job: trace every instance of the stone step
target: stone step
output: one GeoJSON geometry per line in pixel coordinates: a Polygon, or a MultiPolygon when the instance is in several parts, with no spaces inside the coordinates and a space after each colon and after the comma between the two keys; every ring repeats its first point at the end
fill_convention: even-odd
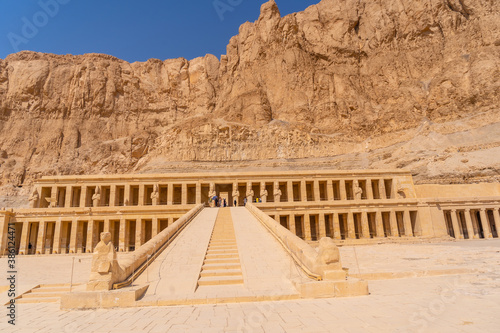
{"type": "Polygon", "coordinates": [[[226,249],[220,250],[216,249],[214,250],[210,249],[207,251],[207,255],[215,255],[228,254],[226,255],[233,254],[238,254],[238,250],[236,249],[226,249]]]}
{"type": "Polygon", "coordinates": [[[41,298],[60,297],[65,293],[61,292],[45,292],[41,293],[33,291],[22,295],[22,298],[41,298]]]}
{"type": "Polygon", "coordinates": [[[225,277],[212,276],[208,277],[201,277],[198,282],[198,285],[202,286],[207,285],[226,285],[243,284],[243,278],[238,276],[232,277],[225,277]]]}
{"type": "Polygon", "coordinates": [[[239,257],[237,253],[235,254],[208,254],[205,256],[205,260],[218,259],[239,259],[239,257]]]}
{"type": "Polygon", "coordinates": [[[23,297],[19,299],[16,300],[16,303],[20,304],[35,303],[55,303],[60,301],[60,297],[53,297],[33,298],[24,298],[24,294],[23,297]]]}
{"type": "Polygon", "coordinates": [[[215,270],[211,269],[207,270],[206,269],[202,269],[202,271],[200,275],[201,277],[216,276],[222,277],[223,276],[242,276],[242,273],[240,269],[221,269],[215,270]]]}
{"type": "Polygon", "coordinates": [[[219,264],[215,263],[217,264],[209,264],[203,265],[202,270],[214,270],[225,269],[229,270],[236,269],[241,269],[241,265],[239,263],[235,264],[219,264]]]}

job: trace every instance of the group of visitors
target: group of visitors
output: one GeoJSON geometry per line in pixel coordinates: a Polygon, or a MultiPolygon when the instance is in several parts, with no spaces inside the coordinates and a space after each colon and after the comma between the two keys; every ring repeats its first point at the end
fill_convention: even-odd
{"type": "Polygon", "coordinates": [[[227,200],[225,198],[213,197],[214,198],[210,198],[209,202],[214,201],[214,206],[212,207],[228,207],[227,200]]]}

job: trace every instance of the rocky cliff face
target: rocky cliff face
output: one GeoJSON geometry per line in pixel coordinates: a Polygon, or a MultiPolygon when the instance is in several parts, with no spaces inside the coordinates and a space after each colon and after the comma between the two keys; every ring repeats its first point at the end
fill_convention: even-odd
{"type": "Polygon", "coordinates": [[[29,52],[14,53],[0,62],[0,175],[4,194],[14,194],[14,186],[23,186],[23,195],[34,178],[47,174],[122,173],[190,169],[278,167],[380,168],[405,167],[414,170],[417,181],[455,182],[498,179],[500,166],[500,15],[497,0],[388,0],[381,2],[366,0],[324,0],[302,12],[282,17],[274,1],[263,4],[258,22],[242,24],[238,35],[230,40],[226,54],[219,59],[212,55],[194,59],[150,60],[144,63],[129,63],[107,55],[62,56],[29,52]]]}

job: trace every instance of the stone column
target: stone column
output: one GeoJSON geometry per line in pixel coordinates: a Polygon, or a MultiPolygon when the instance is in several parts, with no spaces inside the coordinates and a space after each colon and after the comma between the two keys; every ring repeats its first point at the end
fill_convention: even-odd
{"type": "Polygon", "coordinates": [[[20,242],[19,254],[21,255],[25,255],[28,254],[29,236],[28,232],[29,230],[29,222],[24,221],[23,224],[20,242]]]}
{"type": "Polygon", "coordinates": [[[481,208],[480,211],[480,216],[483,229],[484,237],[485,238],[492,238],[492,235],[487,216],[485,208],[481,208]]]}
{"type": "Polygon", "coordinates": [[[158,219],[157,217],[153,217],[152,220],[152,237],[155,237],[158,233],[159,228],[158,225],[158,219]]]}
{"type": "MultiPolygon", "coordinates": [[[[405,236],[409,237],[413,237],[413,233],[411,221],[410,211],[406,209],[407,210],[404,210],[403,218],[405,231],[405,236]]],[[[455,212],[455,220],[456,218],[456,210],[455,212]]],[[[463,239],[463,236],[462,237],[463,239]]]]}
{"type": "Polygon", "coordinates": [[[333,231],[334,239],[341,239],[340,227],[339,218],[339,214],[335,212],[334,214],[333,212],[333,231]]]}
{"type": "Polygon", "coordinates": [[[372,179],[366,179],[366,197],[368,200],[372,200],[374,199],[373,192],[372,183],[372,179]]]}
{"type": "Polygon", "coordinates": [[[76,253],[77,251],[77,239],[78,225],[78,221],[76,218],[72,220],[70,238],[69,249],[70,253],[76,253]]]}
{"type": "Polygon", "coordinates": [[[61,253],[61,237],[62,223],[60,217],[55,223],[54,237],[53,248],[53,252],[54,254],[58,254],[61,253]]]}
{"type": "Polygon", "coordinates": [[[324,213],[320,213],[319,216],[318,226],[319,234],[319,238],[317,239],[320,239],[324,237],[326,237],[326,232],[325,219],[325,215],[324,213]]]}
{"type": "Polygon", "coordinates": [[[384,179],[380,179],[379,182],[379,186],[380,198],[383,199],[387,199],[386,194],[386,190],[385,186],[384,179]]]}
{"type": "MultiPolygon", "coordinates": [[[[104,232],[110,232],[110,222],[109,218],[105,218],[104,221],[103,233],[104,232]]],[[[100,235],[98,235],[98,238],[100,242],[100,235]]]]}
{"type": "Polygon", "coordinates": [[[80,203],[79,207],[86,207],[87,188],[87,186],[86,185],[82,185],[81,188],[80,199],[80,203]]]}
{"type": "MultiPolygon", "coordinates": [[[[116,193],[117,185],[115,184],[110,186],[110,194],[109,203],[109,207],[115,207],[116,205],[116,193]]],[[[114,243],[113,245],[115,245],[114,243]]]]}
{"type": "Polygon", "coordinates": [[[304,218],[303,223],[304,238],[307,242],[307,240],[311,240],[311,232],[310,215],[308,214],[304,214],[304,218]]]}
{"type": "Polygon", "coordinates": [[[144,183],[140,183],[139,186],[139,193],[138,202],[138,206],[144,206],[145,204],[145,185],[144,183]]]}
{"type": "Polygon", "coordinates": [[[72,195],[72,186],[67,186],[66,189],[65,199],[65,203],[64,207],[66,208],[70,208],[71,207],[72,195]]]}
{"type": "Polygon", "coordinates": [[[493,208],[493,211],[494,221],[497,233],[497,237],[499,237],[500,239],[500,216],[498,208],[493,208]]]}
{"type": "Polygon", "coordinates": [[[287,181],[287,190],[288,202],[294,202],[293,187],[293,182],[291,181],[287,181]]]}
{"type": "Polygon", "coordinates": [[[468,231],[469,239],[478,239],[479,237],[477,233],[474,229],[472,222],[470,210],[469,208],[466,208],[464,212],[465,219],[466,223],[467,231],[468,231]]]}
{"type": "Polygon", "coordinates": [[[37,241],[36,254],[43,254],[44,252],[45,242],[46,226],[46,222],[44,221],[40,221],[39,226],[37,238],[37,241]]]}
{"type": "Polygon", "coordinates": [[[169,205],[173,205],[173,197],[174,187],[173,183],[168,183],[167,192],[167,204],[169,205]]]}
{"type": "Polygon", "coordinates": [[[58,207],[59,201],[58,203],[57,186],[52,186],[51,192],[51,196],[50,200],[49,207],[58,207]]]}
{"type": "Polygon", "coordinates": [[[90,219],[88,222],[87,232],[86,249],[86,253],[91,253],[93,252],[94,236],[95,230],[94,232],[95,227],[95,223],[94,221],[90,219]]]}
{"type": "Polygon", "coordinates": [[[298,235],[296,233],[295,220],[295,216],[294,214],[290,214],[289,217],[289,225],[290,229],[289,229],[294,235],[298,235]]]}
{"type": "Polygon", "coordinates": [[[327,180],[327,200],[330,201],[334,201],[333,180],[327,180]]]}
{"type": "Polygon", "coordinates": [[[136,219],[136,231],[135,236],[136,234],[135,244],[135,248],[136,250],[141,246],[144,244],[145,235],[144,234],[144,221],[141,219],[136,219]]]}
{"type": "Polygon", "coordinates": [[[130,206],[131,204],[130,192],[131,188],[130,184],[125,184],[124,191],[124,206],[130,206]]]}
{"type": "Polygon", "coordinates": [[[313,185],[314,201],[321,201],[320,192],[319,180],[314,180],[313,185]]]}
{"type": "Polygon", "coordinates": [[[348,213],[347,222],[347,226],[348,238],[351,239],[356,239],[356,237],[354,221],[353,213],[350,211],[348,213]]]}
{"type": "Polygon", "coordinates": [[[196,184],[196,205],[201,204],[201,184],[202,183],[198,182],[196,184]]]}
{"type": "Polygon", "coordinates": [[[368,216],[366,211],[362,211],[361,214],[361,220],[362,234],[362,238],[370,238],[370,233],[369,229],[368,216]]]}
{"type": "Polygon", "coordinates": [[[390,212],[390,220],[391,236],[394,237],[398,237],[399,235],[397,220],[396,211],[393,209],[391,209],[390,212]]]}
{"type": "Polygon", "coordinates": [[[125,252],[126,250],[126,241],[125,243],[126,237],[126,220],[123,218],[120,219],[119,230],[119,252],[125,252]]]}
{"type": "Polygon", "coordinates": [[[306,182],[305,180],[301,180],[300,185],[300,201],[302,202],[307,201],[307,191],[306,182]]]}
{"type": "MultiPolygon", "coordinates": [[[[457,239],[462,239],[464,238],[462,232],[461,234],[460,229],[457,217],[457,213],[456,209],[452,209],[450,214],[451,216],[452,224],[456,240],[457,239]]],[[[405,224],[405,228],[406,230],[406,226],[405,224]]]]}
{"type": "Polygon", "coordinates": [[[262,186],[265,190],[266,188],[265,182],[260,182],[259,191],[260,191],[259,196],[262,201],[262,203],[266,203],[267,201],[267,196],[262,196],[262,190],[261,192],[262,186]]]}
{"type": "Polygon", "coordinates": [[[382,213],[378,210],[377,209],[375,218],[376,222],[376,236],[382,238],[386,235],[384,235],[384,230],[382,217],[382,213]]]}
{"type": "Polygon", "coordinates": [[[272,194],[276,197],[274,197],[275,201],[273,202],[277,203],[281,202],[281,195],[279,195],[275,194],[279,192],[276,192],[280,189],[279,184],[279,182],[275,181],[273,184],[274,189],[274,193],[272,194]]]}
{"type": "Polygon", "coordinates": [[[182,205],[186,205],[187,203],[187,185],[186,183],[182,183],[181,186],[181,203],[182,205]]]}
{"type": "Polygon", "coordinates": [[[345,200],[347,199],[346,184],[344,179],[341,179],[339,183],[340,196],[341,200],[345,200]]]}

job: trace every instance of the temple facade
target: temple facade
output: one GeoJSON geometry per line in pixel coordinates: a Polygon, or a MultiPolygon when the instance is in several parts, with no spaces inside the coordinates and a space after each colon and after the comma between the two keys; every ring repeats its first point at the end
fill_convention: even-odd
{"type": "Polygon", "coordinates": [[[204,204],[208,210],[215,204],[214,197],[230,206],[251,202],[293,233],[307,241],[314,241],[326,236],[332,238],[338,243],[353,243],[373,240],[453,237],[457,239],[497,238],[500,227],[500,184],[490,183],[467,185],[414,185],[411,172],[403,170],[362,170],[354,171],[313,170],[309,171],[288,171],[189,173],[43,177],[36,182],[30,198],[30,209],[3,209],[0,213],[0,252],[4,253],[8,246],[8,237],[15,228],[15,247],[18,254],[55,254],[92,252],[99,239],[100,232],[109,231],[117,251],[123,252],[132,251],[153,237],[198,204],[204,204]]]}

